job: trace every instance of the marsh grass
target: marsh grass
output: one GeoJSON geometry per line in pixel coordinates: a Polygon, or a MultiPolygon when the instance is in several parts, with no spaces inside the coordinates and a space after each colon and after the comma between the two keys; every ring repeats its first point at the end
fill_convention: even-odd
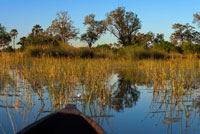
{"type": "MultiPolygon", "coordinates": [[[[199,68],[200,70],[200,60],[195,55],[191,55],[184,57],[177,57],[169,59],[149,60],[136,60],[124,58],[118,58],[114,59],[110,58],[85,59],[79,58],[57,58],[49,56],[33,57],[25,55],[22,53],[18,53],[12,54],[2,53],[0,57],[0,97],[2,102],[2,107],[6,107],[8,110],[12,109],[9,118],[13,127],[13,132],[28,124],[25,120],[20,127],[14,122],[15,113],[23,113],[24,119],[29,118],[31,114],[35,120],[41,117],[41,113],[56,111],[63,108],[68,103],[80,104],[80,108],[82,112],[92,117],[100,122],[104,122],[95,117],[111,115],[113,87],[110,83],[111,80],[110,75],[117,73],[119,78],[121,77],[130,84],[136,86],[140,86],[153,87],[152,110],[163,107],[168,111],[169,109],[170,103],[175,103],[178,105],[171,108],[172,112],[175,110],[184,111],[186,119],[192,116],[187,106],[183,102],[188,100],[189,101],[196,99],[199,87],[200,75],[199,68]],[[38,113],[34,113],[35,104],[40,109],[38,113]],[[163,102],[160,105],[156,104],[158,102],[163,102]],[[76,96],[81,93],[80,97],[76,96]]],[[[166,111],[165,117],[168,116],[166,111]]],[[[187,105],[192,105],[190,102],[187,105]]]]}

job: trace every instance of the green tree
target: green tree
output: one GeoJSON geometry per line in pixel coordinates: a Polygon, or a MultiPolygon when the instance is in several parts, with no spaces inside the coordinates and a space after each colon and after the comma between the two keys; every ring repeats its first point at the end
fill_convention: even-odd
{"type": "Polygon", "coordinates": [[[144,46],[142,47],[147,48],[148,48],[151,44],[152,46],[155,41],[155,37],[154,33],[150,32],[146,33],[147,34],[136,32],[138,33],[135,33],[132,37],[132,43],[134,44],[138,44],[140,46],[144,46]]]}
{"type": "Polygon", "coordinates": [[[86,16],[84,21],[84,25],[89,25],[89,27],[87,29],[86,33],[85,33],[81,35],[81,41],[83,41],[87,42],[90,48],[91,48],[94,43],[98,40],[105,31],[106,29],[104,23],[104,21],[96,21],[95,19],[95,15],[93,14],[89,14],[91,15],[86,16]]]}
{"type": "Polygon", "coordinates": [[[192,34],[193,38],[193,42],[197,44],[200,44],[200,32],[196,31],[195,30],[192,34]]]}
{"type": "Polygon", "coordinates": [[[33,26],[32,31],[26,38],[25,41],[19,40],[21,41],[17,43],[21,43],[19,44],[23,45],[21,44],[26,45],[48,45],[52,43],[53,43],[54,39],[54,36],[46,30],[44,31],[42,27],[41,26],[37,24],[38,25],[33,26]]]}
{"type": "Polygon", "coordinates": [[[197,23],[198,27],[200,27],[200,13],[196,13],[194,14],[193,15],[193,23],[197,23]]]}
{"type": "Polygon", "coordinates": [[[43,32],[43,31],[42,27],[38,24],[34,25],[36,26],[33,26],[32,30],[32,34],[37,37],[39,37],[43,32]]]}
{"type": "Polygon", "coordinates": [[[184,24],[186,25],[178,24],[179,23],[175,24],[171,27],[175,30],[170,37],[170,39],[172,43],[177,45],[181,45],[186,42],[192,42],[196,41],[193,39],[195,38],[194,36],[195,34],[193,33],[197,32],[193,29],[196,29],[190,25],[189,24],[189,23],[184,24]]]}
{"type": "Polygon", "coordinates": [[[26,43],[26,37],[21,37],[19,42],[17,44],[21,45],[21,47],[23,50],[26,43]]]}
{"type": "Polygon", "coordinates": [[[13,41],[14,51],[15,49],[15,40],[18,34],[18,33],[17,29],[13,29],[10,31],[10,35],[13,40],[13,41]]]}
{"type": "Polygon", "coordinates": [[[11,37],[9,33],[7,32],[5,27],[0,24],[0,49],[1,47],[5,48],[3,47],[8,46],[11,41],[11,37]]]}
{"type": "MultiPolygon", "coordinates": [[[[193,17],[193,23],[197,23],[197,24],[200,29],[200,13],[195,13],[197,14],[193,14],[194,19],[193,17]]],[[[200,44],[200,33],[198,32],[194,32],[193,34],[195,38],[194,39],[197,44],[200,44]]]]}
{"type": "Polygon", "coordinates": [[[141,23],[137,15],[138,14],[136,14],[132,12],[126,12],[124,7],[119,7],[113,11],[107,14],[107,17],[105,21],[106,26],[107,30],[111,32],[111,34],[113,34],[123,46],[127,46],[132,44],[132,37],[133,33],[140,29],[141,27],[141,23]]]}
{"type": "Polygon", "coordinates": [[[180,47],[181,46],[176,46],[170,42],[166,41],[163,41],[159,43],[154,45],[153,47],[156,49],[168,52],[168,53],[171,52],[181,53],[182,51],[180,47]]]}
{"type": "Polygon", "coordinates": [[[151,45],[153,45],[155,38],[155,36],[153,32],[147,32],[149,33],[145,34],[145,40],[146,44],[145,42],[145,48],[147,48],[151,45]]]}
{"type": "Polygon", "coordinates": [[[68,40],[76,38],[78,33],[79,33],[77,29],[73,26],[73,21],[72,21],[70,16],[69,16],[67,11],[65,11],[57,13],[57,18],[54,20],[53,20],[51,25],[48,29],[48,31],[55,35],[59,35],[62,41],[64,42],[68,42],[68,40]]]}
{"type": "Polygon", "coordinates": [[[154,41],[155,44],[161,44],[159,43],[164,42],[164,34],[160,34],[158,33],[155,38],[154,41]]]}

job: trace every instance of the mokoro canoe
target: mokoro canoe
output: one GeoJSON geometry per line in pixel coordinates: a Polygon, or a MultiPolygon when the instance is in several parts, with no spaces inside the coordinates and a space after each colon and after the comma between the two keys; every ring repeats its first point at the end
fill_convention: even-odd
{"type": "Polygon", "coordinates": [[[60,111],[57,112],[49,115],[35,122],[21,130],[22,131],[17,132],[17,134],[41,134],[39,133],[46,134],[68,134],[66,133],[73,134],[77,134],[75,133],[82,134],[96,134],[94,133],[101,134],[105,134],[106,132],[94,121],[82,113],[77,109],[75,105],[69,104],[65,108],[60,111]]]}

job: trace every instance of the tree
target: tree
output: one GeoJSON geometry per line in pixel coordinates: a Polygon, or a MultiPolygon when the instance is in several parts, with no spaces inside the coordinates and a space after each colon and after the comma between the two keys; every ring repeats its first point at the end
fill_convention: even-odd
{"type": "Polygon", "coordinates": [[[140,29],[141,27],[141,23],[137,15],[138,14],[136,14],[132,12],[126,12],[124,7],[118,7],[116,10],[112,11],[108,14],[105,22],[107,30],[111,32],[119,41],[123,46],[127,46],[132,44],[132,37],[133,33],[140,29]]]}
{"type": "MultiPolygon", "coordinates": [[[[136,104],[138,100],[140,95],[140,91],[138,91],[136,85],[135,87],[135,83],[132,82],[131,79],[127,78],[127,73],[128,73],[133,74],[129,71],[126,72],[126,73],[122,72],[124,73],[119,72],[119,79],[117,85],[117,90],[114,91],[112,95],[113,97],[114,98],[120,98],[122,99],[113,99],[111,102],[112,105],[117,107],[113,107],[116,111],[120,112],[121,111],[125,109],[123,108],[130,108],[136,105],[136,104]]],[[[138,82],[137,84],[139,84],[138,82]]]]}
{"type": "Polygon", "coordinates": [[[84,21],[84,25],[89,25],[89,27],[87,29],[86,33],[82,34],[81,36],[81,40],[87,42],[90,48],[91,48],[94,43],[98,40],[105,31],[106,29],[104,23],[104,21],[96,21],[95,19],[95,15],[93,14],[89,14],[91,15],[86,16],[84,21]]]}
{"type": "Polygon", "coordinates": [[[145,40],[146,44],[145,42],[145,48],[147,48],[151,45],[153,45],[155,38],[155,36],[153,32],[147,32],[149,33],[145,34],[145,40]]]}
{"type": "Polygon", "coordinates": [[[33,26],[32,30],[32,34],[37,37],[38,37],[42,34],[43,30],[41,26],[37,24],[34,26],[33,26]]]}
{"type": "Polygon", "coordinates": [[[79,33],[77,29],[75,29],[74,25],[73,27],[73,22],[68,14],[69,13],[65,11],[57,13],[57,17],[54,21],[53,19],[51,26],[48,29],[48,31],[55,35],[58,34],[62,40],[64,42],[68,42],[68,40],[76,38],[78,33],[79,33]]]}
{"type": "Polygon", "coordinates": [[[172,43],[177,45],[181,45],[186,42],[192,42],[196,41],[194,39],[194,33],[197,32],[193,29],[196,29],[190,25],[189,24],[189,23],[184,24],[186,25],[178,24],[179,23],[175,24],[171,27],[176,31],[170,36],[170,39],[172,43]]]}
{"type": "Polygon", "coordinates": [[[164,41],[164,34],[160,34],[158,33],[155,38],[154,41],[155,44],[159,44],[164,41]]]}
{"type": "Polygon", "coordinates": [[[193,23],[197,23],[197,24],[200,29],[200,13],[195,13],[197,14],[193,14],[194,19],[193,17],[193,23]]]}
{"type": "MultiPolygon", "coordinates": [[[[200,13],[197,13],[193,15],[194,19],[193,17],[193,23],[197,23],[197,24],[200,29],[200,13]]],[[[199,44],[200,42],[200,33],[199,32],[195,32],[193,33],[195,38],[194,37],[195,42],[199,44]]]]}
{"type": "Polygon", "coordinates": [[[11,41],[11,37],[9,33],[7,32],[5,27],[0,24],[0,48],[3,47],[8,46],[11,41]]]}
{"type": "Polygon", "coordinates": [[[32,29],[32,31],[26,38],[22,38],[19,40],[21,41],[17,43],[19,44],[20,42],[20,44],[23,48],[24,44],[25,46],[30,45],[48,45],[54,42],[54,36],[47,30],[44,31],[42,27],[38,24],[36,25],[34,25],[32,29]]]}
{"type": "Polygon", "coordinates": [[[146,33],[142,33],[136,32],[132,37],[132,42],[133,44],[137,44],[144,47],[145,48],[147,48],[151,45],[153,45],[155,38],[154,34],[151,32],[149,32],[145,34],[146,33]]]}
{"type": "Polygon", "coordinates": [[[21,47],[23,50],[26,43],[26,39],[27,41],[26,37],[21,37],[19,42],[17,44],[21,45],[21,47]]]}
{"type": "Polygon", "coordinates": [[[200,44],[200,32],[196,31],[195,30],[192,34],[193,38],[193,42],[197,44],[200,44]]]}
{"type": "Polygon", "coordinates": [[[13,41],[14,51],[15,49],[15,40],[18,34],[18,33],[17,29],[13,29],[10,31],[10,35],[13,40],[13,41]]]}

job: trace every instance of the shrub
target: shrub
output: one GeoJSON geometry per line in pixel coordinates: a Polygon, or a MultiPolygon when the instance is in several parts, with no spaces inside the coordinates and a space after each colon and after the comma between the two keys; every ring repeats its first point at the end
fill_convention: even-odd
{"type": "Polygon", "coordinates": [[[94,53],[93,50],[87,47],[83,47],[79,48],[79,52],[78,55],[82,58],[93,58],[94,57],[94,53]]]}
{"type": "Polygon", "coordinates": [[[112,48],[107,44],[102,44],[104,45],[99,45],[95,48],[98,49],[103,49],[110,50],[112,48]]]}
{"type": "Polygon", "coordinates": [[[152,49],[148,48],[150,49],[139,48],[134,46],[129,46],[125,48],[122,48],[120,51],[120,55],[122,55],[126,57],[126,58],[137,59],[146,59],[150,58],[157,59],[168,57],[168,55],[164,52],[152,49]]]}
{"type": "Polygon", "coordinates": [[[200,46],[196,44],[194,44],[190,42],[185,42],[181,47],[182,49],[185,54],[189,54],[200,53],[200,46]]]}
{"type": "Polygon", "coordinates": [[[182,51],[180,47],[178,46],[176,46],[171,43],[167,41],[164,41],[159,44],[155,44],[153,48],[157,50],[165,51],[166,52],[171,53],[169,52],[181,53],[182,51]]]}
{"type": "Polygon", "coordinates": [[[14,48],[13,50],[12,46],[8,46],[7,48],[2,49],[2,52],[14,52],[14,48]]]}

